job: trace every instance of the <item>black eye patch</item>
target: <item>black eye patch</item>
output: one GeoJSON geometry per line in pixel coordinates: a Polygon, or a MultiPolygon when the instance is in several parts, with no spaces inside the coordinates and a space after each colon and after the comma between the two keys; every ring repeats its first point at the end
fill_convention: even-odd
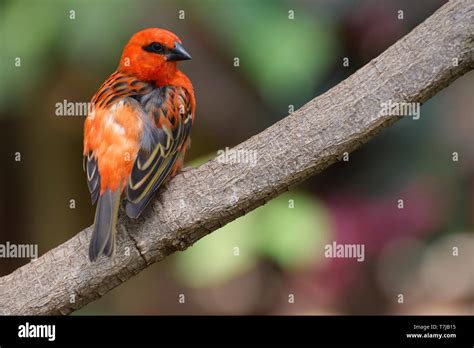
{"type": "Polygon", "coordinates": [[[152,42],[151,44],[141,47],[146,51],[159,54],[164,54],[166,51],[166,47],[160,43],[158,42],[152,42]]]}

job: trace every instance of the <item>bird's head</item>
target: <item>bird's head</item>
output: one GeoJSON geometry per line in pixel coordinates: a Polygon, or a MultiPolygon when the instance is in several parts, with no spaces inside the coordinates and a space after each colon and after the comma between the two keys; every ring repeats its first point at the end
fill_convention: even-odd
{"type": "Polygon", "coordinates": [[[172,80],[177,71],[177,61],[192,59],[181,44],[181,40],[176,35],[169,31],[157,28],[149,28],[136,33],[132,37],[126,45],[123,51],[119,66],[120,71],[131,74],[144,81],[153,81],[163,86],[172,80]]]}

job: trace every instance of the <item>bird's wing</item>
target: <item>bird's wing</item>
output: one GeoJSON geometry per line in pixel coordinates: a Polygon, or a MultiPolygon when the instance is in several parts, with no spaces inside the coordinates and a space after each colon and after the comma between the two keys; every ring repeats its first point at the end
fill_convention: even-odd
{"type": "Polygon", "coordinates": [[[92,204],[95,204],[98,198],[100,190],[100,175],[98,169],[97,163],[97,159],[93,155],[90,150],[83,158],[83,168],[86,173],[87,177],[87,182],[91,197],[92,204]]]}
{"type": "Polygon", "coordinates": [[[95,109],[100,109],[105,108],[126,97],[130,97],[138,99],[150,93],[154,88],[152,84],[140,80],[132,76],[116,71],[104,82],[95,95],[92,100],[95,109]]]}
{"type": "Polygon", "coordinates": [[[127,215],[132,218],[137,218],[142,212],[160,186],[169,176],[190,134],[193,121],[193,113],[190,95],[183,87],[165,86],[156,89],[142,98],[141,102],[144,112],[152,118],[151,128],[145,127],[140,149],[130,175],[126,189],[127,204],[126,209],[127,215]]]}
{"type": "MultiPolygon", "coordinates": [[[[144,96],[150,93],[153,89],[153,85],[135,78],[129,75],[119,72],[114,72],[102,85],[92,99],[93,110],[104,110],[127,97],[135,99],[138,101],[144,96]]],[[[90,141],[85,137],[84,149],[83,168],[87,175],[87,182],[91,197],[92,204],[96,204],[100,191],[100,174],[98,168],[98,161],[89,145],[85,142],[90,141]]]]}

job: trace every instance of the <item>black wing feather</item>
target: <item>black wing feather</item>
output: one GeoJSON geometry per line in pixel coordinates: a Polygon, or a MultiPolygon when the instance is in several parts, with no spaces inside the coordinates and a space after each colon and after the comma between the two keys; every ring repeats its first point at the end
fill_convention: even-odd
{"type": "Polygon", "coordinates": [[[91,197],[92,204],[95,204],[98,198],[100,190],[100,176],[99,171],[97,165],[97,160],[92,154],[92,151],[84,157],[84,169],[87,175],[87,182],[91,197]]]}
{"type": "Polygon", "coordinates": [[[181,148],[190,134],[192,114],[188,94],[182,88],[169,86],[156,89],[142,99],[144,111],[154,119],[156,125],[162,124],[161,128],[155,125],[151,137],[151,147],[149,145],[150,139],[147,139],[147,146],[142,146],[135,161],[126,189],[126,195],[128,202],[126,208],[127,215],[132,218],[137,218],[142,212],[161,185],[169,176],[179,156],[181,148]],[[176,105],[181,101],[185,101],[186,111],[183,118],[179,113],[179,109],[176,105]],[[173,128],[169,130],[159,118],[165,118],[169,120],[173,128]]]}

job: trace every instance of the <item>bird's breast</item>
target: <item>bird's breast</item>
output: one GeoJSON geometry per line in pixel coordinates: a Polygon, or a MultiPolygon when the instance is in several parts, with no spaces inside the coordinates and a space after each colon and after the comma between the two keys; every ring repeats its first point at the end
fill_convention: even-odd
{"type": "Polygon", "coordinates": [[[94,114],[89,116],[85,125],[85,150],[92,151],[98,160],[98,168],[101,175],[101,194],[108,188],[114,190],[118,187],[124,188],[131,171],[138,152],[140,147],[140,140],[143,130],[143,122],[140,116],[141,111],[138,103],[121,101],[108,108],[95,110],[94,114]]]}

